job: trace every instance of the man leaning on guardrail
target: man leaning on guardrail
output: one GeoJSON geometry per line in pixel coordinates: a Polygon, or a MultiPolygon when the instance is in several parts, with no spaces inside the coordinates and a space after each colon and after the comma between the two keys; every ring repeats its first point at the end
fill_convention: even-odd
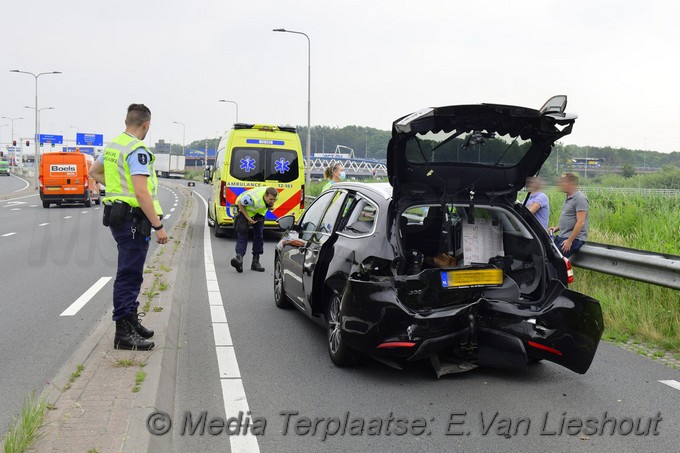
{"type": "Polygon", "coordinates": [[[559,232],[560,234],[555,237],[554,241],[565,257],[570,257],[580,249],[587,240],[588,234],[588,219],[589,203],[584,193],[579,190],[578,181],[578,176],[572,173],[565,173],[560,179],[559,184],[560,190],[566,194],[566,198],[563,204],[558,226],[549,228],[549,232],[559,232]]]}

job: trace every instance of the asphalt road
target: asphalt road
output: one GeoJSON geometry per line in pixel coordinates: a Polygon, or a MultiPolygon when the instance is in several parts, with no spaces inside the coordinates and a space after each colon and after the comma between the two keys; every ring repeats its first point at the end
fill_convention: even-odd
{"type": "MultiPolygon", "coordinates": [[[[116,255],[115,243],[109,231],[101,225],[102,210],[100,206],[65,205],[43,209],[37,194],[0,201],[0,362],[1,366],[0,379],[0,432],[5,432],[8,425],[19,412],[25,395],[34,390],[39,392],[73,353],[77,347],[102,318],[110,318],[113,279],[109,281],[73,316],[59,316],[102,277],[115,277],[116,255]]],[[[169,229],[185,203],[180,191],[173,192],[161,186],[159,197],[166,213],[171,216],[163,222],[169,229]]],[[[0,196],[24,186],[18,178],[0,178],[0,196]]],[[[153,241],[149,253],[153,253],[158,245],[153,241]]]]}
{"type": "MultiPolygon", "coordinates": [[[[238,274],[227,264],[233,253],[234,239],[211,239],[214,263],[237,359],[252,417],[266,418],[266,434],[258,438],[260,452],[429,451],[489,451],[558,452],[577,451],[658,452],[677,451],[680,440],[680,390],[664,384],[659,380],[680,380],[680,372],[608,343],[602,343],[590,371],[582,376],[550,363],[533,364],[526,373],[483,369],[436,379],[428,363],[415,364],[400,372],[372,360],[355,369],[337,369],[327,356],[324,331],[295,310],[280,310],[273,305],[273,248],[277,238],[272,234],[266,242],[265,274],[248,271],[238,274]],[[282,434],[286,423],[284,412],[314,418],[365,418],[367,425],[375,416],[384,419],[383,435],[350,435],[350,430],[323,438],[324,420],[316,434],[295,434],[296,415],[290,415],[288,435],[282,434]],[[388,417],[401,417],[417,425],[420,417],[428,426],[420,436],[417,428],[403,435],[385,435],[388,417]],[[570,436],[568,428],[571,418],[584,420],[593,416],[605,428],[603,434],[591,434],[575,428],[570,436]],[[625,433],[641,418],[640,435],[625,433]],[[604,420],[616,417],[619,431],[609,435],[613,422],[604,420]]],[[[192,413],[194,422],[206,410],[209,419],[234,417],[238,414],[225,413],[203,265],[203,224],[206,212],[199,201],[199,213],[191,226],[186,271],[182,279],[184,305],[179,370],[173,430],[174,451],[231,451],[227,435],[181,435],[186,410],[192,413]]],[[[208,198],[205,186],[196,190],[208,198]]],[[[337,424],[334,420],[329,425],[331,433],[337,424]]]]}
{"type": "Polygon", "coordinates": [[[10,174],[10,176],[0,176],[0,196],[7,195],[21,191],[29,186],[32,181],[10,174]]]}

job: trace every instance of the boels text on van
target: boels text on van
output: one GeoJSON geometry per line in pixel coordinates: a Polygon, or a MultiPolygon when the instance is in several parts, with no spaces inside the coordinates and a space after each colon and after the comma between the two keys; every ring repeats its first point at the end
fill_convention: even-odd
{"type": "Polygon", "coordinates": [[[64,165],[52,164],[54,165],[50,165],[50,173],[76,173],[77,169],[76,165],[64,165]]]}

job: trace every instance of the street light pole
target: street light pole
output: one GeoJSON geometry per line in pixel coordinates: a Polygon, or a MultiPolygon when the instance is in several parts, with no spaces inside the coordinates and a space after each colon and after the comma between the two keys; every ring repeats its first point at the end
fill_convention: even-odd
{"type": "Polygon", "coordinates": [[[234,104],[235,108],[236,117],[235,119],[235,123],[238,123],[239,112],[238,103],[234,101],[230,100],[220,99],[222,100],[218,100],[218,102],[225,103],[230,103],[234,104]]]}
{"type": "Polygon", "coordinates": [[[182,125],[183,129],[183,155],[186,155],[185,148],[185,124],[181,122],[173,121],[173,124],[177,124],[182,125]]]}
{"type": "Polygon", "coordinates": [[[14,121],[24,119],[23,117],[12,118],[3,116],[2,119],[7,119],[11,121],[11,137],[10,141],[11,143],[14,139],[14,121]]]}
{"type": "Polygon", "coordinates": [[[31,72],[18,70],[14,69],[9,71],[15,73],[27,74],[33,76],[35,80],[35,135],[34,139],[35,143],[35,158],[34,156],[36,185],[35,189],[39,190],[39,167],[40,161],[38,140],[39,138],[39,120],[38,97],[38,79],[41,75],[60,74],[62,73],[58,71],[45,72],[36,74],[31,72]]]}
{"type": "Polygon", "coordinates": [[[287,30],[283,28],[279,28],[272,30],[275,32],[289,33],[301,35],[307,39],[308,45],[308,85],[307,120],[306,158],[306,187],[309,188],[311,180],[311,41],[308,35],[305,33],[298,31],[287,30]]]}

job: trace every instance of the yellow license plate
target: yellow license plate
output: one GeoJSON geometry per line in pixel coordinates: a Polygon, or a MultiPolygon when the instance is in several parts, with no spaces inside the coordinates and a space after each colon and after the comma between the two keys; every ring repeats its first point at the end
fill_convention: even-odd
{"type": "Polygon", "coordinates": [[[51,191],[57,191],[61,189],[61,187],[47,187],[46,190],[51,191]]]}
{"type": "Polygon", "coordinates": [[[476,287],[489,286],[498,286],[502,284],[503,280],[503,269],[459,269],[461,270],[445,271],[441,271],[442,286],[446,288],[476,287]]]}

